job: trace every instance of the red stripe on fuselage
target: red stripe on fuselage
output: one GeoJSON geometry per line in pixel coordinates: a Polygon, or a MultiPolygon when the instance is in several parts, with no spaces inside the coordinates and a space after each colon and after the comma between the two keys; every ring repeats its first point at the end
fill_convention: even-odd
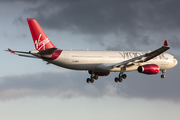
{"type": "Polygon", "coordinates": [[[44,59],[50,60],[54,60],[57,59],[60,55],[62,51],[62,50],[59,49],[57,50],[56,51],[52,53],[50,57],[42,56],[42,55],[40,56],[44,59]]]}

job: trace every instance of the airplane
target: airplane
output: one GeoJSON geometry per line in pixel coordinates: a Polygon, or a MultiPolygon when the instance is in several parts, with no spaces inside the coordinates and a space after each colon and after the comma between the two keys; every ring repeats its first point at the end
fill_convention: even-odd
{"type": "Polygon", "coordinates": [[[10,49],[4,51],[9,51],[10,53],[25,57],[37,58],[42,60],[47,61],[47,64],[52,64],[65,68],[75,70],[84,70],[89,72],[91,78],[87,78],[86,81],[88,83],[94,83],[94,80],[97,80],[99,76],[107,76],[112,72],[119,72],[119,73],[118,77],[115,77],[114,81],[117,82],[121,82],[128,77],[127,76],[124,72],[133,71],[137,71],[144,74],[150,75],[154,75],[158,73],[160,71],[162,72],[161,77],[161,78],[165,78],[165,74],[166,70],[175,67],[178,63],[178,62],[174,56],[164,52],[169,49],[171,49],[169,48],[167,40],[165,40],[163,46],[151,52],[152,51],[96,51],[92,51],[86,50],[88,51],[72,50],[62,50],[53,45],[53,44],[46,35],[45,33],[36,20],[36,19],[27,18],[27,20],[32,37],[34,42],[35,48],[37,50],[33,50],[28,52],[19,51],[15,51],[10,49]]]}

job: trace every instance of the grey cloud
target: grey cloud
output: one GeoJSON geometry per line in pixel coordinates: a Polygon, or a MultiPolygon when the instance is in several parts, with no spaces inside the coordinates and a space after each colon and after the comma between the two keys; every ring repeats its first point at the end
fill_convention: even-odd
{"type": "Polygon", "coordinates": [[[102,96],[101,87],[92,86],[87,84],[83,78],[87,78],[84,76],[87,74],[78,73],[76,72],[62,73],[44,72],[46,73],[29,74],[13,76],[9,76],[1,78],[0,83],[0,98],[1,100],[8,99],[14,99],[23,97],[28,96],[34,96],[38,97],[43,96],[48,96],[50,97],[59,96],[63,97],[68,98],[79,96],[89,96],[93,97],[102,96]]]}
{"type": "MultiPolygon", "coordinates": [[[[0,100],[16,99],[28,96],[33,97],[39,97],[43,96],[52,97],[60,97],[68,99],[74,97],[79,97],[83,96],[84,97],[97,98],[105,96],[119,97],[134,98],[140,98],[149,100],[160,99],[165,100],[180,101],[180,86],[179,88],[180,83],[179,76],[180,66],[179,63],[175,68],[167,70],[165,79],[160,79],[160,73],[157,75],[146,75],[138,73],[137,71],[133,72],[127,72],[128,78],[121,83],[114,83],[114,79],[119,73],[112,73],[106,77],[100,77],[99,80],[92,84],[87,84],[85,79],[89,76],[87,72],[81,72],[73,71],[64,73],[52,72],[46,72],[33,74],[15,75],[7,76],[0,78],[0,100]]],[[[178,57],[179,62],[180,61],[180,57],[178,57]]]]}
{"type": "Polygon", "coordinates": [[[97,1],[79,1],[69,2],[70,1],[65,2],[59,1],[47,2],[51,4],[49,4],[45,3],[37,8],[35,9],[28,9],[31,11],[37,11],[38,15],[37,13],[36,19],[41,22],[42,25],[49,28],[64,30],[70,30],[77,33],[90,34],[96,35],[103,34],[125,31],[127,30],[133,34],[136,34],[134,30],[132,29],[137,25],[132,21],[134,21],[137,14],[137,12],[131,8],[131,6],[132,2],[128,1],[103,1],[99,0],[97,1]],[[60,8],[49,14],[47,13],[50,11],[54,8],[56,8],[56,7],[60,8]]]}
{"type": "MultiPolygon", "coordinates": [[[[180,19],[178,12],[180,8],[178,6],[180,2],[177,0],[172,1],[168,0],[161,1],[147,0],[138,0],[134,1],[130,0],[110,0],[112,1],[106,0],[98,0],[94,1],[86,0],[87,1],[79,0],[74,1],[70,0],[47,0],[43,2],[38,2],[39,6],[26,9],[26,12],[30,12],[38,14],[35,17],[42,26],[51,29],[63,30],[70,31],[77,34],[84,34],[91,35],[96,37],[101,36],[108,34],[117,34],[120,36],[125,35],[124,40],[120,39],[115,42],[121,47],[124,48],[121,44],[121,42],[126,42],[124,43],[130,44],[130,47],[136,49],[139,44],[148,45],[154,43],[154,41],[167,39],[175,35],[174,31],[179,31],[180,27],[179,23],[180,19]],[[157,39],[157,34],[159,34],[157,39]],[[152,36],[156,36],[155,38],[152,36]]],[[[91,40],[91,42],[97,42],[103,45],[103,39],[95,40],[91,40]]],[[[177,42],[179,46],[179,41],[172,39],[171,40],[173,46],[177,42]]],[[[107,49],[111,48],[112,49],[117,49],[117,46],[108,46],[107,49]]],[[[180,48],[175,45],[174,48],[180,48]]],[[[180,37],[177,35],[178,39],[180,37]]]]}
{"type": "MultiPolygon", "coordinates": [[[[4,3],[11,2],[20,2],[33,3],[37,3],[39,1],[43,1],[41,0],[0,0],[0,2],[6,2],[4,3]]],[[[42,0],[44,1],[46,0],[42,0]]]]}
{"type": "MultiPolygon", "coordinates": [[[[180,37],[178,32],[180,29],[180,18],[178,14],[180,9],[178,0],[165,0],[161,1],[149,0],[138,0],[134,1],[130,0],[92,0],[42,0],[13,0],[16,1],[32,3],[36,3],[30,7],[25,9],[23,14],[15,19],[15,23],[23,23],[23,15],[27,14],[32,14],[37,20],[43,28],[53,29],[57,30],[70,32],[76,34],[81,34],[89,36],[96,39],[87,40],[91,42],[97,43],[103,46],[107,46],[107,50],[111,50],[128,49],[124,45],[128,44],[128,48],[132,48],[132,50],[138,50],[139,45],[143,45],[147,47],[151,45],[155,45],[160,41],[167,39],[169,39],[173,49],[179,49],[180,43],[180,37]],[[108,45],[104,44],[105,40],[104,40],[103,36],[107,36],[108,34],[112,34],[120,38],[113,41],[117,45],[108,45]],[[177,37],[171,37],[175,35],[177,37]]],[[[10,0],[6,2],[10,2],[10,0]]]]}
{"type": "MultiPolygon", "coordinates": [[[[134,1],[130,0],[123,1],[117,0],[105,1],[107,0],[85,0],[43,0],[43,2],[38,0],[6,0],[6,2],[26,2],[35,4],[37,5],[26,9],[24,14],[29,13],[35,13],[34,16],[43,28],[63,30],[77,34],[83,34],[92,36],[93,40],[90,42],[97,42],[103,46],[105,42],[103,36],[109,34],[113,34],[118,38],[113,41],[112,45],[107,46],[107,50],[115,50],[125,48],[129,50],[129,48],[135,49],[142,44],[146,46],[154,45],[158,40],[166,38],[170,39],[169,44],[175,48],[179,48],[180,44],[179,34],[178,33],[180,26],[179,27],[180,16],[178,15],[179,7],[179,1],[175,0],[165,0],[161,1],[149,0],[138,0],[134,1]]],[[[180,99],[179,88],[180,82],[179,78],[180,64],[174,68],[166,71],[167,79],[161,79],[159,74],[155,76],[149,76],[133,72],[127,73],[128,78],[121,83],[115,83],[113,79],[119,73],[111,73],[110,76],[101,78],[93,84],[88,84],[84,81],[89,76],[87,72],[74,72],[60,73],[48,72],[32,74],[5,76],[0,79],[0,100],[15,99],[27,96],[36,97],[46,96],[50,97],[59,96],[64,98],[68,98],[82,96],[95,98],[102,97],[107,95],[112,96],[149,99],[159,99],[179,101],[180,99]]],[[[16,18],[14,23],[19,24],[21,23],[26,24],[23,15],[16,18]]],[[[17,37],[26,37],[25,35],[17,37]]],[[[178,59],[180,62],[180,57],[178,59]]]]}

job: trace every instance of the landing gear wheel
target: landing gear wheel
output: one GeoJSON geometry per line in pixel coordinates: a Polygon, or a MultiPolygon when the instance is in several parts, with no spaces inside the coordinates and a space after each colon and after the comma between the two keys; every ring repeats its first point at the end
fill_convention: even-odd
{"type": "Polygon", "coordinates": [[[98,75],[95,75],[94,78],[96,81],[98,79],[98,75]]]}
{"type": "Polygon", "coordinates": [[[122,82],[123,80],[123,78],[121,76],[119,79],[119,82],[122,82]]]}
{"type": "Polygon", "coordinates": [[[90,81],[92,83],[94,83],[94,78],[91,78],[90,81]]]}
{"type": "Polygon", "coordinates": [[[125,75],[124,73],[121,77],[124,79],[128,78],[127,77],[126,73],[125,75]]]}
{"type": "Polygon", "coordinates": [[[113,80],[115,80],[115,82],[119,82],[119,78],[117,77],[113,80]]]}
{"type": "Polygon", "coordinates": [[[91,79],[89,78],[87,78],[86,82],[89,83],[91,82],[91,79]]]}
{"type": "Polygon", "coordinates": [[[162,73],[161,78],[165,78],[166,76],[163,74],[167,71],[166,70],[162,70],[162,73]]]}
{"type": "Polygon", "coordinates": [[[161,75],[161,78],[165,78],[166,76],[165,75],[161,75]]]}

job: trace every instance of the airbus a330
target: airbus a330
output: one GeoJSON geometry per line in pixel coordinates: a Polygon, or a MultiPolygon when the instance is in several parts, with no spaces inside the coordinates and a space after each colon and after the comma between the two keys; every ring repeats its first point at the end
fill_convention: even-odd
{"type": "Polygon", "coordinates": [[[151,75],[157,74],[160,70],[162,73],[161,78],[165,78],[165,74],[166,70],[172,68],[177,65],[178,62],[173,55],[164,52],[169,49],[168,43],[165,39],[163,46],[158,49],[151,52],[139,51],[88,51],[90,50],[84,51],[62,50],[53,45],[40,26],[36,20],[37,19],[30,19],[28,18],[27,20],[36,50],[31,51],[27,52],[19,51],[15,51],[10,49],[6,50],[14,54],[25,57],[30,57],[35,58],[42,59],[47,62],[47,64],[51,63],[52,64],[62,67],[74,70],[84,70],[89,72],[90,76],[91,77],[86,79],[87,83],[93,83],[95,79],[96,81],[98,78],[98,76],[107,76],[112,72],[119,72],[119,73],[118,77],[115,77],[114,81],[117,82],[121,82],[128,76],[123,72],[133,71],[137,71],[140,73],[151,75]]]}

